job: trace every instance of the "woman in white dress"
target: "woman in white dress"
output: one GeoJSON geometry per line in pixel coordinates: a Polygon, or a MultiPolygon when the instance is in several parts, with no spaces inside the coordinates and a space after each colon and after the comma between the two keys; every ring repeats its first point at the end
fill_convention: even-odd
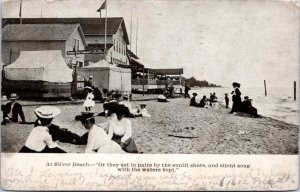
{"type": "Polygon", "coordinates": [[[129,153],[138,153],[138,151],[135,143],[133,137],[132,139],[131,121],[128,119],[124,118],[124,116],[126,112],[124,105],[120,105],[116,107],[115,106],[114,113],[116,114],[116,118],[112,118],[110,122],[109,123],[108,135],[110,139],[111,139],[120,145],[123,150],[129,153]]]}
{"type": "Polygon", "coordinates": [[[59,108],[52,106],[42,106],[40,107],[35,109],[35,113],[39,119],[40,125],[33,128],[26,141],[24,146],[23,146],[19,152],[20,153],[66,153],[65,151],[59,148],[58,144],[53,141],[48,128],[51,124],[54,117],[58,115],[61,112],[59,108]]]}
{"type": "Polygon", "coordinates": [[[122,150],[121,146],[116,143],[117,142],[112,141],[106,133],[104,129],[96,125],[95,124],[95,120],[92,113],[89,114],[85,114],[82,120],[81,121],[85,128],[89,130],[88,135],[87,143],[85,151],[85,153],[91,153],[95,152],[100,153],[112,153],[119,154],[126,153],[126,152],[122,150]]]}
{"type": "Polygon", "coordinates": [[[89,87],[85,87],[85,89],[86,89],[88,93],[85,101],[84,104],[83,104],[86,110],[87,111],[91,111],[91,108],[95,106],[95,101],[93,101],[94,97],[93,92],[93,88],[89,87]]]}

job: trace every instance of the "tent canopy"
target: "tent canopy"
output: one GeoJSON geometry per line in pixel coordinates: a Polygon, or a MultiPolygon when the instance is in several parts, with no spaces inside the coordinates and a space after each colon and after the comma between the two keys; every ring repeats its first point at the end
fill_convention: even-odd
{"type": "Polygon", "coordinates": [[[45,51],[21,51],[19,58],[13,63],[5,67],[4,68],[6,78],[10,80],[24,80],[39,81],[56,82],[60,82],[64,83],[68,82],[72,82],[72,75],[73,71],[66,64],[62,55],[61,50],[49,50],[45,51]]]}

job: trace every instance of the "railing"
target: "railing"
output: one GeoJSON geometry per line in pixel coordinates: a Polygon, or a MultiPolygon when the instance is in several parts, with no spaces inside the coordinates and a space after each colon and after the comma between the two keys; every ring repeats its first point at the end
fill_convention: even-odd
{"type": "Polygon", "coordinates": [[[153,80],[143,79],[145,80],[141,79],[135,79],[137,80],[133,80],[131,81],[132,85],[166,85],[170,82],[172,82],[173,85],[180,85],[180,81],[178,80],[153,80]]]}

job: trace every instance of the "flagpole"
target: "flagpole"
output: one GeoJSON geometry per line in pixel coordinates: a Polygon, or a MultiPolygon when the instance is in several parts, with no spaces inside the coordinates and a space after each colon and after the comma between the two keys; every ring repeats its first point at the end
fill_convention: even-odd
{"type": "Polygon", "coordinates": [[[132,7],[131,10],[131,17],[130,30],[130,50],[131,52],[132,38],[132,7]]]}
{"type": "Polygon", "coordinates": [[[107,44],[106,46],[107,42],[107,0],[105,0],[105,11],[106,9],[105,13],[106,11],[105,16],[105,44],[104,49],[105,59],[106,61],[106,54],[107,44]]]}
{"type": "Polygon", "coordinates": [[[137,55],[138,51],[137,53],[138,47],[138,18],[137,16],[137,20],[136,33],[136,57],[137,55]]]}

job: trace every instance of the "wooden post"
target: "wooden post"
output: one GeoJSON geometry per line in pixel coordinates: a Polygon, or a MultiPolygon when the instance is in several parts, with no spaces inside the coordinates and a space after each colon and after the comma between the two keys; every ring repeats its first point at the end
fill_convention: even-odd
{"type": "Polygon", "coordinates": [[[264,80],[264,84],[265,92],[265,96],[267,96],[267,91],[266,84],[266,80],[264,80]]]}
{"type": "Polygon", "coordinates": [[[143,86],[143,97],[144,95],[144,86],[145,82],[144,81],[145,79],[144,74],[145,76],[144,71],[144,66],[143,68],[143,79],[142,80],[143,84],[142,82],[143,86]]]}
{"type": "Polygon", "coordinates": [[[294,100],[296,100],[296,81],[294,81],[294,100]]]}

